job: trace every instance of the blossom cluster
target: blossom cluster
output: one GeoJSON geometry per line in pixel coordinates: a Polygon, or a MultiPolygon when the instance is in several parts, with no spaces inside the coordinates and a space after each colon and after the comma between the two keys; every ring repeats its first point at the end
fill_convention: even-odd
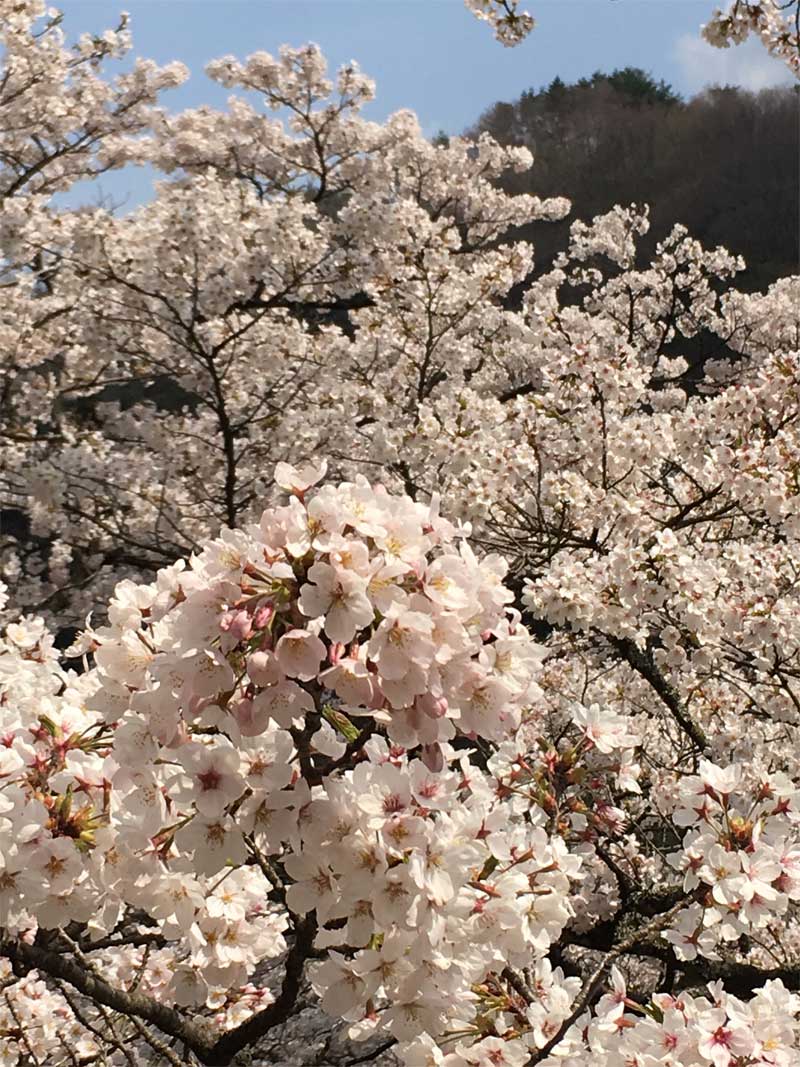
{"type": "MultiPolygon", "coordinates": [[[[96,940],[110,934],[131,914],[147,917],[151,932],[172,945],[166,992],[174,1003],[216,1005],[229,989],[243,989],[256,962],[283,952],[288,916],[315,912],[319,947],[332,950],[313,977],[325,1008],[348,1019],[375,1018],[376,997],[383,1001],[380,1024],[402,1039],[446,1028],[453,994],[474,1014],[472,987],[504,961],[543,955],[572,913],[568,888],[580,865],[559,836],[545,832],[546,813],[530,801],[512,823],[492,782],[448,743],[456,736],[496,740],[513,737],[540,694],[535,681],[543,653],[509,612],[501,559],[476,559],[460,531],[429,506],[392,496],[364,480],[308,491],[324,471],[282,466],[276,476],[292,498],[246,531],[227,531],[190,561],[161,572],[153,585],[119,584],[108,610],[108,626],[87,629],[73,651],[92,651],[96,668],[78,677],[62,673],[40,619],[10,625],[0,661],[4,683],[2,925],[19,934],[83,921],[96,940]],[[264,900],[285,883],[285,912],[264,900]],[[341,944],[357,951],[346,959],[332,948],[341,944]],[[363,749],[363,761],[353,766],[347,757],[363,749]]],[[[148,959],[144,986],[158,985],[156,955],[148,959]]]]}
{"type": "Polygon", "coordinates": [[[708,23],[702,27],[702,34],[705,40],[714,47],[727,48],[732,44],[741,44],[751,34],[757,35],[769,53],[784,61],[796,76],[800,78],[800,35],[796,18],[792,12],[793,3],[784,3],[779,0],[733,0],[727,10],[716,9],[708,23]]]}
{"type": "Polygon", "coordinates": [[[536,25],[534,18],[527,11],[518,11],[518,0],[465,0],[466,7],[479,19],[488,22],[493,28],[496,40],[508,47],[512,47],[524,40],[536,25]]]}
{"type": "Polygon", "coordinates": [[[673,823],[686,829],[680,851],[671,854],[667,859],[683,876],[683,887],[695,900],[677,915],[675,927],[665,932],[679,959],[692,960],[700,951],[706,958],[715,958],[723,944],[733,942],[783,920],[788,908],[800,898],[800,794],[794,782],[782,773],[747,775],[738,763],[720,767],[707,761],[701,761],[698,775],[685,777],[671,800],[673,823]]]}
{"type": "MultiPolygon", "coordinates": [[[[643,1004],[629,994],[625,977],[617,968],[612,966],[608,991],[599,999],[594,1014],[582,1013],[560,1041],[558,1054],[535,1060],[545,1067],[582,1067],[590,1061],[604,1067],[632,1064],[638,1067],[701,1067],[788,1067],[795,1062],[800,999],[778,980],[771,981],[746,1002],[725,992],[720,983],[710,983],[701,995],[655,995],[650,1003],[643,1004]]],[[[489,1037],[469,1046],[458,1043],[453,1051],[445,1053],[424,1037],[404,1049],[406,1067],[523,1067],[531,1062],[529,1046],[517,1037],[504,1042],[499,1037],[489,1037]]],[[[568,979],[550,986],[549,975],[537,975],[537,987],[547,996],[569,1002],[575,979],[568,979]]]]}

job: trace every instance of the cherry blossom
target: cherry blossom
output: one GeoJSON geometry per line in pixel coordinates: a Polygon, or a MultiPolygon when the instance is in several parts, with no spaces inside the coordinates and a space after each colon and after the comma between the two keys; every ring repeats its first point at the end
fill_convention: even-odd
{"type": "MultiPolygon", "coordinates": [[[[407,1066],[794,1067],[800,1047],[800,903],[799,280],[785,277],[764,292],[737,292],[740,259],[675,227],[646,261],[647,207],[618,205],[596,219],[572,221],[566,250],[534,276],[534,249],[513,237],[516,226],[565,217],[567,201],[508,194],[505,180],[532,164],[528,150],[457,138],[432,145],[408,111],[376,124],[362,115],[375,87],[354,63],[330,76],[315,45],[213,61],[207,75],[232,93],[227,110],[164,111],[157,97],[186,74],[141,61],[113,80],[102,69],[129,49],[127,25],[67,47],[57,16],[35,0],[0,0],[3,47],[0,242],[3,355],[0,586],[0,1031],[10,1065],[155,1062],[177,1047],[187,1063],[228,1063],[290,1017],[305,982],[354,1040],[385,1040],[407,1066]],[[144,161],[162,177],[150,202],[126,215],[103,206],[71,211],[52,199],[82,179],[144,161]],[[263,981],[267,960],[281,981],[263,981]]],[[[737,3],[705,32],[723,46],[756,31],[774,53],[794,62],[792,28],[774,5],[737,3]]],[[[532,26],[512,2],[469,4],[510,45],[532,26]]]]}

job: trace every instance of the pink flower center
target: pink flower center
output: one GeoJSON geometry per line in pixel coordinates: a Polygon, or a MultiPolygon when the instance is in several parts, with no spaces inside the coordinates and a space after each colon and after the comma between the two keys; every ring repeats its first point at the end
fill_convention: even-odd
{"type": "Polygon", "coordinates": [[[221,781],[221,774],[214,768],[212,767],[196,776],[203,791],[212,791],[218,789],[221,781]]]}
{"type": "Polygon", "coordinates": [[[712,1044],[717,1046],[730,1047],[730,1043],[732,1035],[731,1031],[726,1029],[722,1026],[719,1026],[712,1036],[712,1044]]]}
{"type": "Polygon", "coordinates": [[[400,796],[395,794],[388,794],[383,801],[383,809],[386,814],[396,813],[404,810],[406,805],[400,796]]]}

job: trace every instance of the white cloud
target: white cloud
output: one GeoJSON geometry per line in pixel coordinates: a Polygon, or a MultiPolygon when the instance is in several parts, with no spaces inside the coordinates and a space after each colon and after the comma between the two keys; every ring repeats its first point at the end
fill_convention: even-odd
{"type": "Polygon", "coordinates": [[[682,88],[690,93],[699,91],[709,85],[736,85],[754,91],[773,86],[794,84],[794,79],[786,64],[769,54],[759,39],[751,36],[742,44],[723,49],[714,48],[698,36],[687,34],[677,40],[674,51],[675,58],[682,72],[682,88]]]}

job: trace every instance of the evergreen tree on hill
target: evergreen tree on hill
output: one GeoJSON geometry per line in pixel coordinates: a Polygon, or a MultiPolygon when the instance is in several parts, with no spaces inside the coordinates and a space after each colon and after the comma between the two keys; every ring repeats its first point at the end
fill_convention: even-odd
{"type": "Polygon", "coordinates": [[[634,66],[606,73],[598,71],[569,85],[557,76],[546,87],[524,91],[516,101],[494,103],[467,132],[467,137],[487,132],[503,144],[526,146],[536,156],[533,171],[504,178],[507,191],[569,196],[574,206],[570,219],[549,228],[536,223],[514,233],[535,242],[537,271],[546,270],[564,240],[571,218],[592,218],[609,210],[614,203],[649,203],[651,228],[641,254],[650,256],[676,219],[705,244],[722,245],[745,258],[749,268],[739,284],[757,290],[798,268],[800,219],[797,192],[800,181],[799,98],[796,88],[766,89],[756,93],[729,86],[712,88],[684,101],[671,85],[634,66]]]}

